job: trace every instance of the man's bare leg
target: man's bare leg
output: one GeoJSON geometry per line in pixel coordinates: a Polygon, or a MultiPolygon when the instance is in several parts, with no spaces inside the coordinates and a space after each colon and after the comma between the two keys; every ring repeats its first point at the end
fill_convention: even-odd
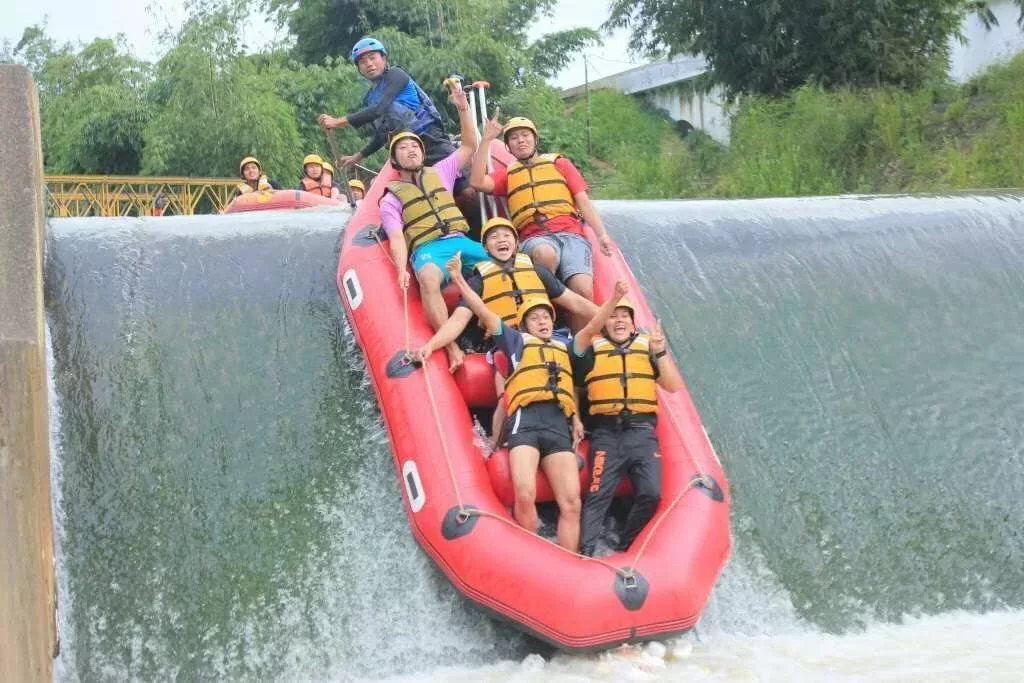
{"type": "MultiPolygon", "coordinates": [[[[416,276],[419,283],[421,298],[425,314],[432,328],[436,331],[445,323],[448,318],[447,307],[441,289],[444,282],[444,276],[441,270],[432,263],[427,263],[416,272],[416,276]]],[[[463,363],[464,354],[454,341],[445,347],[449,360],[449,369],[453,372],[463,363]]]]}

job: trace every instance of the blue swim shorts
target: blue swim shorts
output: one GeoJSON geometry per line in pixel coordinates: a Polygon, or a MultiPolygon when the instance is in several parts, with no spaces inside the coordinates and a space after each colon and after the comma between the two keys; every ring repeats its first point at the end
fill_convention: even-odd
{"type": "Polygon", "coordinates": [[[416,249],[412,257],[413,270],[418,272],[428,264],[433,264],[438,267],[444,276],[445,282],[449,279],[446,267],[447,261],[458,252],[460,252],[463,266],[463,273],[470,274],[476,264],[489,258],[482,244],[471,239],[460,233],[456,233],[430,242],[416,249]]]}

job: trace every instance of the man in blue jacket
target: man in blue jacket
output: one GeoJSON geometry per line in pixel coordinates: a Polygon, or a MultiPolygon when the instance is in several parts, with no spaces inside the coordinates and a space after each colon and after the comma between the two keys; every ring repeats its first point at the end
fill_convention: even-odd
{"type": "Polygon", "coordinates": [[[432,166],[454,152],[454,146],[445,132],[439,112],[428,96],[402,68],[389,66],[386,47],[374,37],[364,37],[352,48],[351,57],[362,75],[373,84],[364,97],[362,109],[338,119],[327,114],[320,114],[319,123],[326,128],[337,128],[349,125],[356,127],[369,124],[373,130],[373,136],[363,150],[355,154],[342,157],[340,161],[345,166],[359,162],[383,147],[394,133],[401,131],[412,131],[426,144],[425,166],[432,166]]]}

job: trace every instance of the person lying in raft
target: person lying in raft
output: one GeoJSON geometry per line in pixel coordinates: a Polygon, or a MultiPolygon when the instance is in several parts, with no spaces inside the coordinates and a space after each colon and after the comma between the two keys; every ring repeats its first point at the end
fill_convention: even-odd
{"type": "MultiPolygon", "coordinates": [[[[545,297],[567,310],[589,320],[597,311],[597,306],[570,290],[546,269],[533,263],[528,255],[518,252],[518,238],[516,229],[508,219],[494,216],[482,226],[481,239],[489,258],[476,264],[473,275],[466,279],[470,287],[507,325],[515,324],[518,308],[526,298],[545,297]]],[[[419,352],[420,359],[456,340],[469,326],[474,317],[464,299],[444,324],[419,352]]],[[[489,349],[490,343],[481,346],[489,349]]]]}
{"type": "MultiPolygon", "coordinates": [[[[464,254],[466,267],[470,268],[489,258],[482,245],[466,236],[470,226],[454,201],[453,188],[460,171],[468,165],[476,148],[475,128],[465,93],[457,83],[452,83],[449,97],[459,112],[463,145],[433,166],[425,166],[426,150],[423,140],[416,134],[409,131],[398,133],[391,141],[389,150],[392,164],[399,174],[399,178],[389,183],[380,203],[381,223],[388,237],[392,258],[398,269],[398,284],[403,290],[409,286],[409,273],[405,266],[410,257],[418,281],[425,314],[433,329],[437,332],[449,317],[441,290],[448,278],[445,268],[447,260],[458,251],[464,254]]],[[[462,365],[464,353],[453,341],[446,348],[451,369],[462,365]]]]}
{"type": "Polygon", "coordinates": [[[303,175],[297,188],[299,190],[322,196],[330,196],[331,186],[325,186],[323,177],[324,173],[324,161],[318,154],[309,154],[303,160],[303,175]]]}
{"type": "MultiPolygon", "coordinates": [[[[573,385],[571,359],[566,344],[552,337],[554,329],[554,309],[546,296],[525,297],[516,317],[516,327],[511,327],[489,308],[463,277],[461,261],[457,253],[448,263],[448,270],[470,308],[494,339],[496,348],[508,357],[511,371],[504,385],[508,416],[505,427],[508,437],[510,467],[515,496],[513,515],[519,525],[532,532],[537,532],[538,520],[536,508],[536,474],[538,464],[550,481],[559,510],[556,539],[559,545],[575,553],[579,544],[581,500],[575,448],[583,437],[583,426],[578,415],[573,385]]],[[[616,282],[616,293],[627,290],[625,281],[616,282]]],[[[608,311],[599,309],[597,316],[607,316],[608,311]]]]}
{"type": "MultiPolygon", "coordinates": [[[[507,218],[495,217],[487,221],[482,229],[483,245],[490,258],[477,264],[472,275],[467,280],[469,286],[506,325],[516,325],[519,309],[524,301],[534,301],[539,297],[554,303],[581,318],[589,320],[597,311],[597,306],[567,288],[545,268],[534,265],[528,255],[517,252],[518,242],[516,229],[507,218]]],[[[454,342],[467,330],[475,317],[464,298],[448,319],[435,334],[414,356],[416,360],[423,361],[434,351],[454,342]]],[[[505,415],[503,406],[499,404],[491,420],[491,434],[496,440],[499,436],[505,415]]],[[[479,330],[481,339],[475,344],[479,349],[490,351],[493,347],[492,338],[483,339],[483,330],[477,325],[469,331],[471,337],[479,330]]],[[[501,395],[503,383],[501,375],[496,373],[497,394],[501,395]]]]}
{"type": "MultiPolygon", "coordinates": [[[[511,118],[503,128],[499,122],[500,109],[496,109],[494,117],[486,123],[480,148],[486,152],[475,156],[469,181],[476,190],[507,198],[510,218],[518,231],[522,250],[530,255],[534,262],[550,270],[571,289],[589,300],[593,300],[593,270],[591,245],[583,230],[583,221],[592,226],[596,233],[603,253],[611,256],[610,240],[599,215],[590,200],[586,183],[577,168],[566,158],[558,154],[539,154],[537,127],[528,119],[520,117],[511,118]],[[506,169],[498,165],[491,174],[486,173],[490,142],[500,135],[516,160],[506,169]]],[[[579,320],[577,326],[581,327],[586,320],[579,320]]]]}
{"type": "Polygon", "coordinates": [[[673,394],[683,387],[683,381],[677,368],[670,360],[660,320],[649,334],[636,330],[634,306],[619,291],[601,310],[573,339],[574,375],[579,386],[585,387],[589,412],[591,477],[582,510],[582,554],[592,557],[603,528],[603,522],[622,476],[628,474],[636,492],[616,551],[625,551],[652,517],[660,501],[661,487],[661,459],[655,430],[658,410],[656,385],[673,394]]]}
{"type": "Polygon", "coordinates": [[[255,157],[247,156],[240,161],[239,170],[241,181],[235,188],[232,198],[245,194],[259,191],[278,190],[282,189],[281,185],[275,181],[269,179],[263,172],[261,164],[255,157]]]}

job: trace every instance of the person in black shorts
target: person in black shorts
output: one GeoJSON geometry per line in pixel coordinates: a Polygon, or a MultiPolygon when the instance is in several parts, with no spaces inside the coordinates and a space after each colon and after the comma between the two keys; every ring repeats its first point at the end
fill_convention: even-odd
{"type": "MultiPolygon", "coordinates": [[[[583,435],[583,427],[577,412],[569,352],[566,344],[552,337],[554,330],[554,310],[548,298],[535,295],[525,297],[517,312],[516,322],[518,329],[507,325],[498,314],[491,310],[461,275],[461,258],[457,253],[446,266],[467,304],[493,338],[497,349],[508,357],[511,371],[504,385],[508,416],[505,425],[508,441],[512,480],[515,491],[514,516],[519,525],[536,533],[538,521],[536,506],[536,473],[538,464],[550,481],[559,510],[557,543],[574,553],[578,549],[581,502],[575,449],[583,435]]],[[[626,287],[621,281],[616,287],[626,287]]]]}

